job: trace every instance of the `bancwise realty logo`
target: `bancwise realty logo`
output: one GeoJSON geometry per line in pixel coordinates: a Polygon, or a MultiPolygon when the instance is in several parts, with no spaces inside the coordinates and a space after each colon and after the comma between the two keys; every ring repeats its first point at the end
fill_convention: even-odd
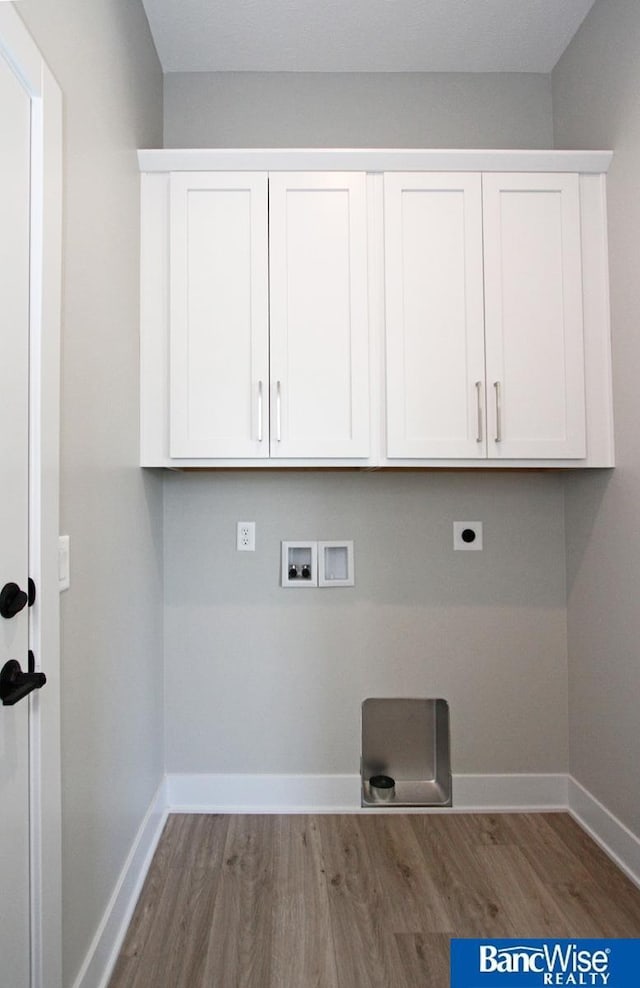
{"type": "Polygon", "coordinates": [[[589,986],[599,988],[637,988],[640,984],[640,939],[589,940],[585,939],[568,940],[562,939],[509,940],[451,939],[451,988],[517,988],[521,986],[589,986]]]}

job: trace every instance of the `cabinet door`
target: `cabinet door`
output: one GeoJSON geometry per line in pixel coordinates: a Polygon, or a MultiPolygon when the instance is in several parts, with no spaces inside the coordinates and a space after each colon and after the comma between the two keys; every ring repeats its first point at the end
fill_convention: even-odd
{"type": "Polygon", "coordinates": [[[475,458],[486,456],[484,417],[484,353],[481,182],[480,174],[413,174],[391,173],[384,175],[387,387],[387,457],[428,458],[446,457],[475,458]]]}
{"type": "Polygon", "coordinates": [[[366,176],[356,173],[272,173],[269,179],[271,354],[271,455],[275,457],[330,458],[369,456],[369,389],[366,176]]]}
{"type": "Polygon", "coordinates": [[[568,174],[487,174],[483,176],[487,379],[490,458],[579,458],[585,456],[585,417],[579,176],[568,174]]]}
{"type": "Polygon", "coordinates": [[[268,455],[268,262],[267,173],[178,173],[171,175],[170,200],[170,457],[259,457],[268,455]]]}

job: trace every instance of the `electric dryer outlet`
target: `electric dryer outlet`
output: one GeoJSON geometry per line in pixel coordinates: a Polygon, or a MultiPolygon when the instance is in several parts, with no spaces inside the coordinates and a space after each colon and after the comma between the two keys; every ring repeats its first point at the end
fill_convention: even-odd
{"type": "Polygon", "coordinates": [[[482,551],[483,547],[483,526],[482,522],[476,521],[465,522],[453,522],[453,548],[457,551],[482,551]]]}

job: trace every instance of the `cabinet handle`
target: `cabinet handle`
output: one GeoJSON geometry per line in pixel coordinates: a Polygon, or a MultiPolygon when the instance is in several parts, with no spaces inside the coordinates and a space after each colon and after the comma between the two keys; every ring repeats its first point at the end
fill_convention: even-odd
{"type": "Polygon", "coordinates": [[[279,379],[276,384],[276,441],[281,442],[281,383],[279,379]]]}
{"type": "Polygon", "coordinates": [[[499,381],[494,382],[496,410],[496,427],[495,442],[497,443],[502,441],[502,427],[501,416],[502,412],[501,393],[501,385],[499,381]]]}
{"type": "Polygon", "coordinates": [[[258,382],[258,442],[262,444],[263,438],[263,383],[261,379],[258,382]]]}
{"type": "Polygon", "coordinates": [[[476,443],[482,443],[483,439],[482,405],[482,382],[478,381],[475,383],[477,406],[477,432],[476,443]]]}

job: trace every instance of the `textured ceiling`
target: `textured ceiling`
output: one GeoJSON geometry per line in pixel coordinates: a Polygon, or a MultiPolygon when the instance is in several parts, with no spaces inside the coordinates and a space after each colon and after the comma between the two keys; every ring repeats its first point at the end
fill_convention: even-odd
{"type": "Polygon", "coordinates": [[[374,72],[550,72],[588,12],[595,0],[143,0],[164,72],[223,71],[374,72]]]}

